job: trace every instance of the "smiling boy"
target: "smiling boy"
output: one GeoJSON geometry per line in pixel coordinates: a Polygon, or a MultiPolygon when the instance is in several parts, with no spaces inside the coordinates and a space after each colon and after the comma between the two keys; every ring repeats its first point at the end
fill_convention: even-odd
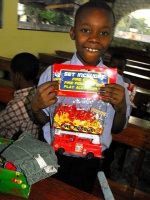
{"type": "MultiPolygon", "coordinates": [[[[71,27],[70,31],[70,35],[71,39],[75,41],[76,48],[77,50],[70,61],[65,62],[65,64],[78,65],[92,66],[99,67],[106,67],[102,61],[102,57],[108,48],[112,40],[113,36],[115,20],[114,15],[110,7],[106,4],[96,1],[95,2],[91,1],[81,6],[77,11],[75,18],[75,22],[74,27],[71,27]]],[[[102,136],[102,146],[103,152],[109,147],[112,140],[111,133],[118,133],[124,128],[128,118],[129,114],[129,97],[124,86],[124,83],[121,76],[117,75],[117,84],[106,84],[105,87],[98,88],[98,92],[101,96],[101,101],[95,100],[92,106],[93,108],[98,109],[98,105],[102,103],[107,107],[106,119],[104,125],[104,130],[102,136]],[[104,98],[104,94],[108,96],[108,99],[104,98]]],[[[100,165],[100,158],[95,158],[90,160],[86,158],[72,157],[73,156],[61,155],[57,154],[60,167],[57,174],[54,177],[64,182],[87,192],[91,193],[100,165]]],[[[58,82],[51,82],[51,75],[52,71],[50,65],[46,70],[40,77],[39,85],[40,85],[34,98],[32,102],[32,108],[34,115],[36,119],[43,127],[46,141],[50,144],[53,139],[50,133],[50,120],[51,112],[56,104],[62,101],[62,97],[57,97],[57,93],[51,91],[58,88],[58,82]]],[[[72,100],[67,97],[63,97],[63,104],[72,100]]]]}

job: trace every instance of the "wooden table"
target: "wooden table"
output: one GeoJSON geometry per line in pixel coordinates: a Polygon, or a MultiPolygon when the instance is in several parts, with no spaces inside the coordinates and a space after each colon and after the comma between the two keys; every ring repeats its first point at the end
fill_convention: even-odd
{"type": "Polygon", "coordinates": [[[130,116],[129,120],[129,124],[133,124],[144,128],[147,129],[149,129],[150,131],[150,121],[135,117],[131,116],[130,116]]]}
{"type": "MultiPolygon", "coordinates": [[[[43,180],[42,180],[32,185],[30,194],[28,198],[28,200],[104,200],[103,194],[100,194],[98,199],[98,197],[97,197],[82,191],[70,186],[51,177],[48,178],[43,180]]],[[[0,200],[23,200],[24,198],[19,197],[6,194],[2,193],[0,193],[0,200]]]]}

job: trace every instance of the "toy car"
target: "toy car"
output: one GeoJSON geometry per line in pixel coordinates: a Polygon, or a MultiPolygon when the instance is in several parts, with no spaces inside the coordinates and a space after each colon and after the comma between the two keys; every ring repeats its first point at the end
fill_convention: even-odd
{"type": "Polygon", "coordinates": [[[54,137],[54,142],[53,140],[52,147],[53,147],[55,151],[57,151],[61,154],[68,153],[76,155],[84,156],[88,158],[89,159],[91,159],[95,157],[102,157],[101,151],[102,147],[100,140],[100,135],[87,134],[83,133],[67,131],[59,130],[61,129],[56,129],[54,137]]]}

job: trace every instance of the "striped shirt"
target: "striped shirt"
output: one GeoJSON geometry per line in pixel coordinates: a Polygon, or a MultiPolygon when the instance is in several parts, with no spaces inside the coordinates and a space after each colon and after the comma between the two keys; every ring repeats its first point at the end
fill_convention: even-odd
{"type": "Polygon", "coordinates": [[[5,109],[0,112],[0,137],[10,138],[11,139],[14,135],[16,133],[21,131],[22,132],[26,130],[27,131],[35,136],[35,138],[38,138],[38,133],[39,127],[35,124],[33,123],[32,119],[31,102],[34,95],[36,91],[36,87],[34,86],[32,87],[26,88],[15,91],[14,96],[14,97],[7,105],[5,109]]]}

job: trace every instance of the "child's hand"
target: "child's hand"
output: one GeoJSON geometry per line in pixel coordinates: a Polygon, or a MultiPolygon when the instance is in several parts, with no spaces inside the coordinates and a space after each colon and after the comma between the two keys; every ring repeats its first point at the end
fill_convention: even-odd
{"type": "Polygon", "coordinates": [[[57,92],[52,92],[53,90],[57,90],[58,88],[58,82],[47,82],[43,84],[38,88],[36,93],[31,103],[31,105],[33,112],[37,112],[43,109],[52,105],[57,102],[57,92]]]}
{"type": "Polygon", "coordinates": [[[98,94],[100,95],[100,99],[104,101],[112,104],[115,110],[115,111],[120,112],[126,112],[126,103],[125,92],[125,88],[120,85],[116,84],[107,84],[103,87],[98,88],[98,94]],[[103,97],[106,96],[108,97],[103,97]]]}

